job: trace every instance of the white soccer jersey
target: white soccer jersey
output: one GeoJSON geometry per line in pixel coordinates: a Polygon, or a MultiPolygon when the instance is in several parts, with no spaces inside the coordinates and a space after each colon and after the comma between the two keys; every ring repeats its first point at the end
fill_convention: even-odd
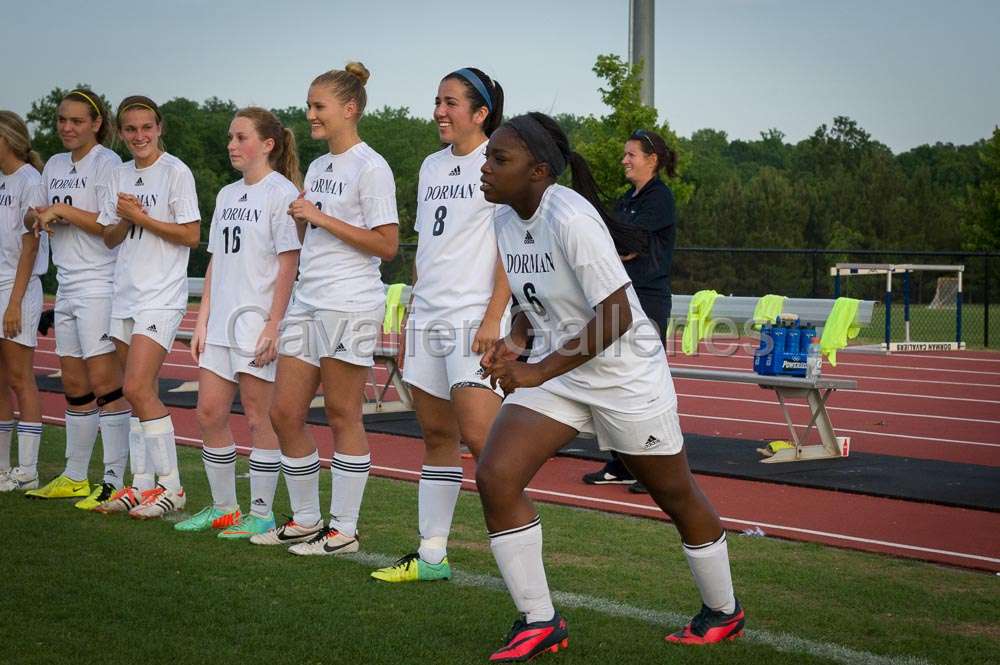
{"type": "MultiPolygon", "coordinates": [[[[158,309],[185,309],[187,305],[187,270],[190,248],[169,242],[138,226],[132,226],[120,246],[115,269],[112,318],[134,318],[138,311],[158,309]]],[[[116,211],[118,193],[128,193],[137,197],[151,218],[161,222],[182,224],[198,221],[200,217],[194,179],[190,169],[176,157],[164,152],[153,165],[139,170],[132,160],[116,168],[98,221],[107,227],[120,221],[116,211]]]]}
{"type": "MultiPolygon", "coordinates": [[[[394,178],[386,160],[362,141],[340,155],[325,154],[312,162],[305,177],[306,199],[315,204],[324,213],[359,228],[372,229],[382,225],[398,223],[394,178]]],[[[379,270],[380,259],[360,251],[323,229],[310,226],[306,230],[300,257],[300,277],[295,293],[296,300],[314,308],[352,312],[372,310],[384,303],[384,291],[379,270]]]]}
{"type": "Polygon", "coordinates": [[[637,415],[654,413],[676,405],[676,398],[662,345],[643,312],[608,231],[596,210],[579,193],[559,185],[552,185],[546,191],[535,214],[528,220],[523,220],[508,205],[497,208],[497,233],[500,252],[514,296],[527,315],[535,332],[535,339],[529,362],[537,362],[574,336],[595,316],[594,307],[612,293],[626,285],[633,323],[629,331],[602,353],[569,372],[546,382],[543,387],[565,398],[621,413],[637,415]]]}
{"type": "Polygon", "coordinates": [[[256,184],[248,185],[241,180],[226,186],[218,194],[210,232],[208,250],[212,255],[211,295],[207,339],[209,344],[253,351],[271,307],[279,267],[277,255],[283,252],[300,249],[300,244],[294,220],[287,214],[288,206],[299,194],[297,187],[280,173],[272,172],[256,184]]]}
{"type": "MultiPolygon", "coordinates": [[[[6,175],[0,170],[0,288],[10,287],[14,282],[23,244],[23,235],[28,232],[23,221],[29,207],[37,207],[45,205],[45,192],[42,178],[36,169],[29,164],[25,164],[11,175],[6,175]]],[[[48,266],[48,235],[43,233],[40,238],[38,253],[32,271],[32,275],[41,275],[46,273],[48,266]]]]}
{"type": "Polygon", "coordinates": [[[448,147],[424,159],[419,175],[418,200],[415,228],[419,235],[416,257],[417,281],[414,288],[413,303],[409,319],[414,329],[422,329],[434,322],[447,322],[452,328],[473,327],[481,321],[494,289],[494,272],[497,254],[493,217],[496,206],[486,201],[480,189],[480,168],[485,160],[485,142],[466,156],[456,157],[448,147]]]}
{"type": "MultiPolygon", "coordinates": [[[[54,224],[50,226],[54,233],[51,239],[52,259],[57,268],[59,295],[65,297],[111,296],[113,287],[114,269],[117,250],[107,248],[100,236],[91,234],[72,224],[54,224]]],[[[122,162],[116,153],[101,145],[96,145],[77,163],[73,163],[71,153],[58,154],[49,159],[44,168],[43,177],[47,191],[47,204],[60,202],[82,210],[99,213],[103,201],[107,199],[108,186],[114,171],[122,162]]]]}

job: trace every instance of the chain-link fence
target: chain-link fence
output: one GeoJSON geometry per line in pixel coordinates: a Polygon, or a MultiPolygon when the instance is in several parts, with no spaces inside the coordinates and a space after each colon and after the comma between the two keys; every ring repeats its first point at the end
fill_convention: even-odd
{"type": "MultiPolygon", "coordinates": [[[[835,280],[829,269],[838,263],[963,265],[961,337],[969,348],[997,347],[1000,322],[1000,307],[995,301],[1000,293],[1000,253],[949,253],[910,251],[838,251],[803,249],[689,248],[677,248],[672,268],[672,288],[675,293],[692,293],[701,289],[713,289],[725,295],[759,296],[771,293],[792,297],[835,298],[835,280]]],[[[925,342],[954,342],[958,336],[956,286],[952,282],[955,273],[915,270],[908,275],[910,340],[925,342]]],[[[842,278],[840,295],[877,302],[873,320],[861,333],[859,341],[878,343],[885,339],[885,274],[842,278]]],[[[891,341],[904,341],[905,333],[904,275],[893,277],[894,295],[890,309],[891,341]]]]}

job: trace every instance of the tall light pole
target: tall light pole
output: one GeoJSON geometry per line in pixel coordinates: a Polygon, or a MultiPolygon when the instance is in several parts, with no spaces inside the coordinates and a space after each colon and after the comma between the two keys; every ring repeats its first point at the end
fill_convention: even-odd
{"type": "Polygon", "coordinates": [[[641,78],[641,102],[648,106],[654,106],[654,0],[629,0],[629,64],[643,63],[641,78]]]}

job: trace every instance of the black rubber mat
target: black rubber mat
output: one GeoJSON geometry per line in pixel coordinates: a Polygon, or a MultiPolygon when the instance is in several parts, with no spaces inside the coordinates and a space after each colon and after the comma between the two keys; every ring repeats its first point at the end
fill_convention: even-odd
{"type": "MultiPolygon", "coordinates": [[[[702,474],[861,494],[996,512],[1000,512],[1000,468],[994,467],[856,452],[844,459],[775,464],[761,464],[756,448],[763,446],[761,441],[684,434],[689,464],[692,470],[702,474]]],[[[417,438],[422,438],[414,413],[390,413],[364,416],[366,431],[417,438]]],[[[193,409],[197,402],[197,391],[176,391],[182,384],[180,380],[160,379],[160,395],[165,405],[193,409]]],[[[599,450],[595,439],[579,437],[560,450],[560,455],[603,461],[609,457],[599,450]]],[[[63,392],[59,378],[38,376],[39,389],[51,392],[63,392]]],[[[326,425],[323,408],[312,408],[308,419],[311,424],[326,425]]],[[[243,413],[237,398],[232,411],[243,413]]]]}

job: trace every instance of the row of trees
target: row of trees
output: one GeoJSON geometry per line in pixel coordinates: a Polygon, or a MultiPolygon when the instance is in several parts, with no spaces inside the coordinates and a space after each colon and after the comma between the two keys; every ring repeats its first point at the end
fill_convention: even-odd
{"type": "MultiPolygon", "coordinates": [[[[679,204],[679,245],[696,246],[857,249],[1000,250],[1000,130],[973,145],[929,144],[895,155],[850,118],[839,116],[804,140],[792,144],[779,129],[765,130],[757,140],[730,140],[724,131],[702,128],[689,137],[679,137],[657,115],[656,109],[640,104],[638,70],[612,55],[599,56],[593,72],[604,82],[600,92],[610,111],[604,116],[558,116],[575,146],[589,160],[604,191],[612,199],[626,189],[619,162],[623,143],[636,127],[659,131],[680,153],[680,174],[671,183],[679,204]]],[[[229,164],[226,148],[228,125],[237,107],[231,102],[214,98],[201,103],[178,97],[162,104],[167,149],[191,166],[198,184],[200,203],[205,220],[212,215],[216,191],[239,176],[229,164]]],[[[422,158],[441,147],[432,120],[413,116],[406,108],[384,108],[364,115],[360,129],[365,140],[388,159],[396,178],[402,237],[413,241],[417,175],[422,158]]],[[[34,145],[45,157],[63,150],[54,128],[55,107],[66,91],[58,88],[33,104],[28,118],[34,128],[34,145]]],[[[303,109],[294,107],[275,111],[298,138],[303,170],[326,146],[310,139],[303,109]]]]}

